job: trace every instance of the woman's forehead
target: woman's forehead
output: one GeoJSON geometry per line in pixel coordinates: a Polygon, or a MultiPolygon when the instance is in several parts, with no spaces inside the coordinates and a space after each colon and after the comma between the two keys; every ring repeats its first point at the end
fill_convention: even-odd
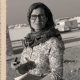
{"type": "Polygon", "coordinates": [[[40,8],[37,8],[33,10],[32,13],[33,14],[38,14],[36,15],[41,14],[45,14],[45,13],[44,9],[40,8]]]}

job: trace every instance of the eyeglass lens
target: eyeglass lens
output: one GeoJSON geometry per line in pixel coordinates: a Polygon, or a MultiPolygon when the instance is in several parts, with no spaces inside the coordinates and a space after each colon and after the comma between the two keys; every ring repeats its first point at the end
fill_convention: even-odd
{"type": "Polygon", "coordinates": [[[36,20],[37,16],[39,19],[44,19],[45,17],[45,15],[31,15],[31,19],[34,20],[36,20]]]}

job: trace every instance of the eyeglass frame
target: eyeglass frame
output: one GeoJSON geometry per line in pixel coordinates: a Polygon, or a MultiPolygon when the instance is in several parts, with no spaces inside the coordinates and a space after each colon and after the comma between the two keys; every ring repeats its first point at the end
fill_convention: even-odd
{"type": "Polygon", "coordinates": [[[31,15],[31,20],[35,20],[34,21],[38,18],[37,17],[41,20],[45,20],[46,18],[47,17],[43,14],[38,14],[40,15],[31,15]]]}

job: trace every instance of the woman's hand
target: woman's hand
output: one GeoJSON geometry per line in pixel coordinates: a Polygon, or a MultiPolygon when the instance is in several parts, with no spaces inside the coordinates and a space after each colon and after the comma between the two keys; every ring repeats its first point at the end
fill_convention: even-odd
{"type": "Polygon", "coordinates": [[[24,74],[30,70],[35,68],[36,66],[36,64],[32,61],[28,61],[28,62],[20,65],[17,69],[18,70],[20,74],[24,74]]]}
{"type": "Polygon", "coordinates": [[[17,57],[16,57],[14,62],[11,62],[11,68],[13,69],[17,69],[20,65],[20,60],[19,62],[17,57]]]}

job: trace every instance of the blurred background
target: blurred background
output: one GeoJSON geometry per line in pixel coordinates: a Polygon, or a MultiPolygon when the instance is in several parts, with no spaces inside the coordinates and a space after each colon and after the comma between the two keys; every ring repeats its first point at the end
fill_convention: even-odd
{"type": "Polygon", "coordinates": [[[80,0],[8,0],[6,1],[7,5],[7,9],[6,7],[7,11],[7,23],[8,25],[17,24],[22,24],[27,23],[27,18],[26,20],[27,16],[26,18],[27,11],[29,7],[32,3],[39,2],[43,2],[45,4],[51,9],[54,19],[66,17],[69,17],[80,16],[80,9],[79,11],[80,7],[80,0]]]}

